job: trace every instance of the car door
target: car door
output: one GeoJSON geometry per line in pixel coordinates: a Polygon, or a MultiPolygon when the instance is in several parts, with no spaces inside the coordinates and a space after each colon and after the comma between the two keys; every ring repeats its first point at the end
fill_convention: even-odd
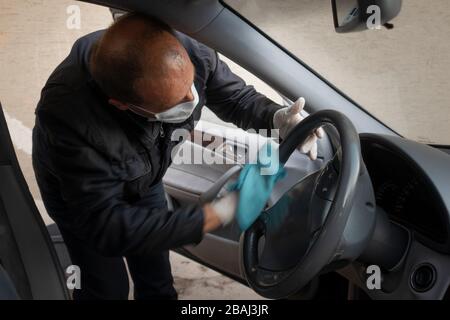
{"type": "Polygon", "coordinates": [[[69,297],[63,272],[52,242],[44,223],[35,205],[18,163],[10,137],[2,107],[0,102],[0,299],[68,299],[69,297]]]}

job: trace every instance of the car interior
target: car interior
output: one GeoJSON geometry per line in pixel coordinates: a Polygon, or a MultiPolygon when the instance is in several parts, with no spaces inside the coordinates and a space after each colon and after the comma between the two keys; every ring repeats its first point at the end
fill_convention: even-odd
{"type": "MultiPolygon", "coordinates": [[[[450,299],[450,149],[443,146],[431,146],[405,138],[367,111],[223,1],[215,0],[179,1],[107,0],[81,0],[110,8],[114,16],[135,11],[157,17],[176,29],[209,46],[255,75],[279,93],[287,104],[295,100],[299,92],[306,98],[308,116],[279,145],[280,160],[287,170],[286,178],[278,182],[260,218],[243,233],[236,222],[206,235],[198,245],[179,248],[175,251],[250,287],[262,297],[273,299],[450,299]],[[309,133],[322,125],[327,135],[318,142],[318,160],[312,161],[295,148],[309,133]],[[367,286],[368,266],[378,265],[382,273],[382,289],[371,289],[367,286]],[[274,224],[272,219],[280,210],[284,212],[282,220],[274,224]]],[[[0,109],[0,299],[70,299],[65,272],[70,260],[56,225],[45,226],[31,196],[16,157],[3,113],[0,109]]],[[[240,169],[247,158],[250,145],[263,137],[236,129],[236,135],[245,137],[244,144],[229,139],[213,150],[193,139],[185,142],[196,152],[214,152],[233,161],[225,164],[171,164],[163,180],[170,208],[199,203],[213,198],[240,169]]],[[[329,18],[334,20],[336,32],[362,32],[361,21],[352,21],[347,25],[340,25],[336,2],[332,0],[333,8],[329,18]]],[[[192,133],[221,138],[229,128],[201,122],[192,133]]],[[[400,11],[401,5],[399,1],[377,1],[388,8],[382,22],[388,24],[400,11]]],[[[358,1],[360,8],[368,1],[358,1]]]]}

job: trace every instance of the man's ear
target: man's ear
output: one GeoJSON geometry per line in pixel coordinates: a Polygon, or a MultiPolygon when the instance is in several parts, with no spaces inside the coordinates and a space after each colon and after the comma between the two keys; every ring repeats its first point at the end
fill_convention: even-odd
{"type": "Polygon", "coordinates": [[[128,109],[129,109],[128,105],[121,102],[115,99],[110,98],[108,101],[108,103],[114,106],[120,110],[124,111],[128,109]]]}

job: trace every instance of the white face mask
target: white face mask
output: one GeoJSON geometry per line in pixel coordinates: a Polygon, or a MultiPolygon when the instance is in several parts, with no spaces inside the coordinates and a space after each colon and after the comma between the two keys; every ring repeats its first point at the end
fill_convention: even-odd
{"type": "MultiPolygon", "coordinates": [[[[189,118],[192,114],[195,108],[199,102],[199,98],[198,93],[193,83],[192,85],[191,90],[194,97],[192,101],[185,102],[174,106],[166,111],[159,113],[152,113],[155,118],[148,117],[147,119],[150,121],[159,121],[169,123],[179,123],[183,122],[189,118]]],[[[136,113],[142,116],[146,113],[151,113],[147,110],[141,107],[135,105],[131,105],[135,108],[137,108],[143,112],[136,113]]],[[[133,110],[130,108],[131,112],[133,110]]]]}

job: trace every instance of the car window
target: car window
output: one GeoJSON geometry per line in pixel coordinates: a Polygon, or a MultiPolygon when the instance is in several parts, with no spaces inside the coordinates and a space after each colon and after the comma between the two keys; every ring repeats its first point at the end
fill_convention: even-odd
{"type": "Polygon", "coordinates": [[[429,1],[417,0],[403,1],[402,10],[397,18],[393,20],[394,28],[390,30],[385,29],[345,34],[335,33],[330,0],[225,0],[225,3],[245,17],[276,41],[312,68],[371,113],[402,135],[420,142],[446,145],[450,144],[450,88],[448,78],[450,74],[450,43],[447,38],[450,27],[450,2],[446,0],[433,0],[431,6],[429,1]]]}
{"type": "MultiPolygon", "coordinates": [[[[223,61],[230,67],[231,71],[240,77],[245,81],[247,85],[253,85],[257,91],[263,94],[275,102],[282,105],[283,103],[281,96],[277,92],[264,82],[248,71],[236,63],[222,55],[219,55],[221,60],[223,61]]],[[[205,107],[202,112],[201,120],[206,121],[227,127],[238,128],[231,123],[224,122],[215,115],[212,111],[205,107]]]]}

